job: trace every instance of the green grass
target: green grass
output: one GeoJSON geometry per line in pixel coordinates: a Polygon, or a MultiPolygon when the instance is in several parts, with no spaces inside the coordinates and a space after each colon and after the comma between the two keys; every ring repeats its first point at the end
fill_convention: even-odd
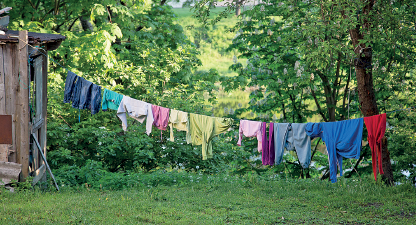
{"type": "Polygon", "coordinates": [[[201,177],[200,183],[194,183],[199,179],[196,174],[192,182],[177,186],[167,186],[132,188],[119,191],[104,191],[89,189],[82,187],[75,189],[65,189],[58,193],[54,192],[29,191],[13,193],[3,191],[0,195],[0,224],[256,224],[276,224],[280,223],[293,224],[303,223],[308,224],[416,224],[416,189],[410,185],[403,185],[392,187],[387,187],[370,181],[348,180],[341,179],[338,183],[332,184],[326,181],[315,180],[273,179],[267,181],[254,176],[241,178],[227,176],[207,177],[201,177]]]}

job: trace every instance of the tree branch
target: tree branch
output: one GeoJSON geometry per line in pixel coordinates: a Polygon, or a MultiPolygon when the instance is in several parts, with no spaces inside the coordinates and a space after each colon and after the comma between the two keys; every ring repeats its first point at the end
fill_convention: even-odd
{"type": "Polygon", "coordinates": [[[321,140],[321,138],[319,138],[318,142],[315,147],[311,157],[311,162],[317,150],[317,148],[321,140]]]}
{"type": "MultiPolygon", "coordinates": [[[[46,14],[45,12],[45,15],[38,21],[42,23],[47,16],[51,13],[54,12],[55,9],[54,8],[50,9],[46,14]]],[[[62,3],[62,4],[58,6],[61,7],[65,5],[65,3],[62,3]]]]}
{"type": "Polygon", "coordinates": [[[35,5],[33,4],[31,0],[28,0],[28,1],[34,10],[35,9],[36,9],[35,5]]]}
{"type": "Polygon", "coordinates": [[[318,109],[319,114],[321,115],[325,122],[328,122],[328,120],[324,114],[318,101],[315,93],[313,89],[314,88],[311,88],[311,92],[314,99],[316,105],[318,109]]]}
{"type": "Polygon", "coordinates": [[[336,71],[336,76],[334,81],[333,86],[334,87],[333,92],[332,94],[334,99],[336,99],[337,94],[337,90],[339,89],[335,88],[338,86],[338,80],[340,75],[340,71],[341,57],[342,56],[341,52],[338,52],[337,66],[336,71]]]}
{"type": "Polygon", "coordinates": [[[70,25],[68,29],[68,31],[70,31],[75,23],[79,18],[75,18],[75,19],[70,25]]]}
{"type": "Polygon", "coordinates": [[[347,82],[345,86],[344,93],[343,102],[343,106],[341,107],[345,108],[347,93],[348,90],[349,92],[349,84],[351,77],[351,72],[352,70],[350,66],[350,73],[348,77],[347,82]]]}

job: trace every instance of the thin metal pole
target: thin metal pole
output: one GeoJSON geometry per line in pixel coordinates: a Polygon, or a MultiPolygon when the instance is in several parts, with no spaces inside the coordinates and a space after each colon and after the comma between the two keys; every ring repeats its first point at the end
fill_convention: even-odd
{"type": "Polygon", "coordinates": [[[42,158],[45,163],[46,167],[54,182],[56,188],[59,192],[59,188],[54,177],[45,157],[43,153],[39,143],[35,135],[32,132],[32,135],[38,148],[42,158]]]}

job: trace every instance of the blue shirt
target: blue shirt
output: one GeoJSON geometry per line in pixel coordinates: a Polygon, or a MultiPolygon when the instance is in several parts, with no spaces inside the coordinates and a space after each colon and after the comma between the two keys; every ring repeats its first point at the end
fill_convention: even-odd
{"type": "Polygon", "coordinates": [[[352,158],[359,159],[361,149],[361,145],[363,129],[363,118],[358,118],[360,119],[356,119],[341,121],[333,122],[311,123],[307,123],[305,128],[306,132],[311,138],[320,137],[326,144],[327,149],[329,158],[330,179],[333,183],[337,181],[337,163],[340,169],[340,174],[342,177],[342,158],[352,158]]]}

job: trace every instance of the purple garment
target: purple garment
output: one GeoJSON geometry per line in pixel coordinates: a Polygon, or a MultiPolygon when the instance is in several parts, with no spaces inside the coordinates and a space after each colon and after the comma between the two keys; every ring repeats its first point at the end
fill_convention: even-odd
{"type": "Polygon", "coordinates": [[[151,108],[152,106],[153,119],[154,117],[153,125],[157,127],[158,129],[162,130],[166,130],[169,120],[169,108],[162,107],[160,106],[152,105],[151,108]]]}
{"type": "Polygon", "coordinates": [[[269,128],[269,137],[267,140],[266,127],[266,122],[263,122],[262,127],[262,161],[263,165],[274,165],[275,159],[274,141],[274,137],[273,130],[274,132],[273,123],[270,123],[269,128]]]}

